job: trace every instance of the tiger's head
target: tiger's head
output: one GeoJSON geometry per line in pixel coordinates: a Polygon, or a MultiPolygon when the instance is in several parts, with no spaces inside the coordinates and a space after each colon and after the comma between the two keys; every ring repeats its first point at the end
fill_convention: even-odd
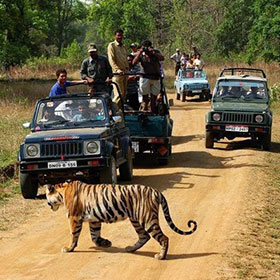
{"type": "Polygon", "coordinates": [[[48,203],[48,204],[51,208],[51,210],[56,211],[58,210],[60,206],[64,204],[64,190],[66,186],[67,188],[68,183],[64,183],[62,184],[58,184],[54,185],[48,184],[45,185],[46,189],[46,196],[48,203]]]}

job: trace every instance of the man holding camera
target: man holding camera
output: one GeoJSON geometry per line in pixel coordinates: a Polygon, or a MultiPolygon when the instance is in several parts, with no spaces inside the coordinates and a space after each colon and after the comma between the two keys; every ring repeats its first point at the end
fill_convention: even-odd
{"type": "Polygon", "coordinates": [[[135,57],[133,61],[134,65],[140,61],[141,65],[143,69],[143,74],[139,81],[139,90],[143,98],[142,104],[142,108],[144,111],[148,111],[149,96],[151,93],[151,111],[156,114],[156,103],[157,97],[160,92],[160,79],[161,75],[160,66],[160,61],[164,61],[164,56],[160,52],[160,51],[153,48],[150,40],[144,40],[141,44],[141,48],[135,57]]]}

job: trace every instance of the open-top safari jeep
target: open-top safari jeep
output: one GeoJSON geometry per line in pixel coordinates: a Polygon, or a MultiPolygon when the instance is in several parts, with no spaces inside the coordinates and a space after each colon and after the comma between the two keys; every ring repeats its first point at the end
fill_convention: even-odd
{"type": "Polygon", "coordinates": [[[173,125],[173,121],[170,117],[169,108],[169,103],[171,106],[174,100],[168,100],[166,92],[162,80],[161,81],[161,97],[158,103],[158,113],[154,114],[149,111],[141,111],[125,110],[125,125],[130,129],[130,135],[132,143],[132,147],[136,156],[143,153],[147,151],[154,154],[157,160],[159,165],[164,165],[168,164],[168,160],[172,150],[171,138],[173,125]]]}
{"type": "Polygon", "coordinates": [[[131,180],[133,175],[131,142],[129,136],[129,130],[125,125],[122,114],[118,115],[113,105],[110,95],[106,93],[97,93],[92,96],[86,93],[59,96],[58,97],[42,99],[37,102],[31,123],[24,124],[24,126],[30,128],[31,132],[20,146],[19,156],[20,171],[19,175],[22,194],[24,198],[33,198],[37,195],[38,184],[63,182],[67,179],[79,179],[86,182],[117,183],[117,168],[119,171],[121,180],[131,180]]]}
{"type": "Polygon", "coordinates": [[[213,148],[215,142],[225,137],[230,140],[236,137],[250,137],[254,140],[257,140],[262,146],[264,150],[269,150],[271,143],[272,112],[269,107],[269,91],[266,76],[263,70],[250,68],[225,68],[220,74],[215,85],[210,112],[206,114],[206,139],[205,144],[206,148],[213,148]]]}
{"type": "Polygon", "coordinates": [[[210,98],[210,87],[206,74],[204,70],[200,70],[192,69],[186,68],[188,69],[179,69],[176,79],[174,82],[174,86],[176,89],[176,94],[177,100],[181,100],[180,99],[184,102],[186,101],[186,97],[192,97],[196,95],[199,95],[201,100],[209,100],[210,98]]]}

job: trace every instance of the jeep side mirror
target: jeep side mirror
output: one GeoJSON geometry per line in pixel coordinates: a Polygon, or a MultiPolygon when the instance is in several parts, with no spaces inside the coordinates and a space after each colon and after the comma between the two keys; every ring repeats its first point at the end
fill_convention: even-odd
{"type": "Polygon", "coordinates": [[[24,123],[21,125],[25,128],[31,128],[31,123],[29,122],[25,123],[24,123]]]}
{"type": "Polygon", "coordinates": [[[173,99],[169,99],[169,106],[171,106],[169,107],[174,106],[174,100],[173,99]]]}
{"type": "Polygon", "coordinates": [[[122,121],[122,117],[120,116],[113,116],[112,118],[115,123],[123,122],[122,121]]]}

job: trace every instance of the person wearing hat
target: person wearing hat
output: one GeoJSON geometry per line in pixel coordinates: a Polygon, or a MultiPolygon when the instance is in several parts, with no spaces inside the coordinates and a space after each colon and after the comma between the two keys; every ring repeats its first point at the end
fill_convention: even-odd
{"type": "Polygon", "coordinates": [[[180,50],[178,47],[176,50],[176,53],[173,54],[170,58],[170,59],[174,60],[176,64],[175,67],[175,76],[176,76],[180,68],[181,64],[181,60],[182,54],[181,56],[180,50]]]}
{"type": "Polygon", "coordinates": [[[87,81],[82,80],[72,81],[68,81],[67,78],[67,73],[66,69],[59,69],[56,71],[56,75],[57,81],[52,87],[49,94],[49,97],[54,97],[59,95],[63,95],[67,94],[67,87],[76,85],[87,84],[87,81]]]}
{"type": "Polygon", "coordinates": [[[89,92],[92,93],[99,91],[104,91],[110,93],[111,87],[107,84],[111,81],[112,75],[112,69],[107,58],[104,56],[98,55],[98,50],[95,44],[91,43],[88,47],[88,51],[89,57],[82,62],[81,69],[80,73],[83,80],[87,80],[89,87],[89,92]]]}
{"type": "MultiPolygon", "coordinates": [[[[109,43],[107,51],[108,51],[108,58],[114,74],[115,73],[119,75],[114,76],[112,80],[116,83],[118,84],[122,97],[123,100],[127,99],[126,98],[127,80],[127,76],[123,75],[129,71],[129,67],[127,59],[127,55],[128,55],[126,48],[123,44],[123,30],[119,29],[115,31],[115,39],[113,42],[109,43]]],[[[119,95],[117,90],[115,86],[114,89],[114,96],[113,101],[120,107],[121,104],[120,101],[119,95]]]]}
{"type": "Polygon", "coordinates": [[[136,56],[138,50],[137,49],[137,45],[134,43],[133,42],[130,46],[131,50],[131,55],[136,56]]]}
{"type": "Polygon", "coordinates": [[[160,62],[164,60],[164,57],[159,50],[154,49],[150,40],[145,40],[141,43],[141,47],[139,51],[133,61],[134,65],[140,62],[143,69],[143,74],[140,78],[139,83],[139,92],[143,97],[142,108],[144,111],[148,111],[149,95],[151,95],[151,111],[156,114],[156,103],[157,97],[160,93],[160,89],[161,67],[160,62]]]}

